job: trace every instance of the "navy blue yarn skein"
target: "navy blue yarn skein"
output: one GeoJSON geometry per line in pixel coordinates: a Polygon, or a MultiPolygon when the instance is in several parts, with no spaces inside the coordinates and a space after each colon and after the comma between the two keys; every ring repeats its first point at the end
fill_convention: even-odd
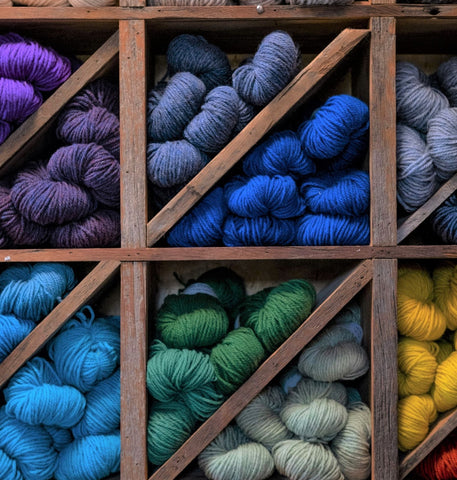
{"type": "Polygon", "coordinates": [[[454,193],[432,214],[432,223],[434,231],[440,236],[444,243],[449,244],[457,244],[457,194],[454,193]]]}
{"type": "Polygon", "coordinates": [[[299,194],[295,181],[289,176],[284,176],[276,175],[272,177],[261,175],[250,178],[237,176],[225,185],[224,191],[228,207],[231,212],[236,215],[250,218],[268,215],[278,218],[286,219],[298,216],[304,213],[305,209],[305,203],[299,194]]]}

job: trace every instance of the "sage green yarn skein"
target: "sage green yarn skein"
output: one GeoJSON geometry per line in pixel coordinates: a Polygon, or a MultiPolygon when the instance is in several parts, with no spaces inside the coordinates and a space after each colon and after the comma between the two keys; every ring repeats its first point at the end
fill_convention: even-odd
{"type": "Polygon", "coordinates": [[[267,352],[271,353],[285,341],[310,314],[316,299],[316,293],[312,284],[305,280],[295,279],[283,283],[273,288],[266,288],[246,298],[240,308],[240,324],[252,328],[267,352]]]}
{"type": "Polygon", "coordinates": [[[211,350],[210,359],[215,371],[218,389],[224,394],[228,395],[234,392],[256,369],[264,359],[266,355],[262,345],[254,333],[250,328],[242,327],[232,331],[217,345],[211,350]]]}
{"type": "Polygon", "coordinates": [[[166,461],[190,436],[195,429],[196,425],[196,421],[190,411],[182,401],[172,401],[165,403],[157,402],[153,404],[149,418],[147,428],[148,450],[148,457],[150,462],[155,465],[160,465],[166,461]]]}
{"type": "Polygon", "coordinates": [[[177,348],[196,348],[210,346],[215,344],[226,335],[229,327],[229,320],[227,314],[218,299],[203,293],[197,293],[193,295],[168,295],[165,299],[157,314],[156,325],[158,333],[163,341],[168,347],[177,348]]]}
{"type": "Polygon", "coordinates": [[[198,460],[199,466],[210,480],[266,480],[274,471],[274,464],[273,459],[270,453],[265,447],[258,443],[253,442],[241,432],[239,428],[235,426],[229,426],[199,455],[198,460]]]}

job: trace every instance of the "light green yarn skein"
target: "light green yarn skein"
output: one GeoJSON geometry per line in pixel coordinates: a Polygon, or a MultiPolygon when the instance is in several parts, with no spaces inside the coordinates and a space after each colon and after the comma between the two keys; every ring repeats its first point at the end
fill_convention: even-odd
{"type": "Polygon", "coordinates": [[[353,403],[348,406],[348,420],[345,427],[333,440],[330,445],[344,475],[347,480],[365,480],[370,476],[371,470],[371,456],[370,452],[371,438],[371,412],[367,405],[361,402],[353,403]]]}
{"type": "Polygon", "coordinates": [[[274,471],[274,464],[273,459],[270,453],[265,447],[258,443],[253,442],[241,432],[239,428],[235,426],[229,426],[199,455],[198,460],[199,466],[210,480],[263,480],[268,478],[274,471]]]}
{"type": "Polygon", "coordinates": [[[165,403],[157,402],[153,404],[147,427],[148,451],[148,457],[150,462],[155,465],[160,465],[166,461],[190,436],[195,429],[196,423],[190,411],[182,401],[172,401],[165,403]]]}
{"type": "Polygon", "coordinates": [[[240,308],[240,324],[252,328],[266,350],[271,353],[285,341],[309,315],[315,303],[316,295],[313,285],[306,280],[294,279],[283,283],[273,288],[268,288],[246,298],[240,308]]]}
{"type": "Polygon", "coordinates": [[[333,439],[344,427],[347,421],[348,415],[346,407],[347,399],[346,389],[342,384],[336,383],[318,382],[311,379],[303,379],[289,393],[280,414],[281,418],[288,429],[304,440],[314,442],[327,442],[333,439]]]}
{"type": "Polygon", "coordinates": [[[223,396],[216,391],[216,375],[208,355],[192,350],[168,349],[160,340],[154,340],[150,350],[151,356],[147,365],[147,386],[150,393],[157,400],[163,402],[182,400],[191,411],[196,419],[205,420],[223,403],[223,396]]]}
{"type": "Polygon", "coordinates": [[[217,298],[202,293],[191,295],[168,295],[157,313],[156,324],[158,334],[166,345],[173,348],[196,348],[214,345],[227,333],[229,326],[229,320],[227,314],[217,298]]]}
{"type": "Polygon", "coordinates": [[[266,355],[264,349],[254,333],[250,328],[241,327],[232,331],[217,345],[211,350],[210,359],[215,371],[218,389],[224,394],[228,395],[234,392],[257,368],[264,359],[266,355]]]}
{"type": "Polygon", "coordinates": [[[298,369],[303,375],[319,381],[353,380],[368,372],[369,364],[368,356],[364,349],[359,345],[351,332],[342,325],[334,325],[322,331],[303,351],[298,362],[298,369]]]}
{"type": "Polygon", "coordinates": [[[286,477],[290,480],[344,480],[343,474],[335,457],[328,446],[318,443],[305,442],[301,440],[285,440],[275,445],[272,452],[275,464],[278,472],[286,477]]]}
{"type": "Polygon", "coordinates": [[[284,440],[294,438],[293,433],[289,431],[282,421],[279,414],[286,398],[285,394],[281,388],[276,386],[272,386],[267,388],[257,396],[254,400],[250,402],[236,418],[237,424],[248,437],[260,443],[270,450],[278,442],[284,440]]]}

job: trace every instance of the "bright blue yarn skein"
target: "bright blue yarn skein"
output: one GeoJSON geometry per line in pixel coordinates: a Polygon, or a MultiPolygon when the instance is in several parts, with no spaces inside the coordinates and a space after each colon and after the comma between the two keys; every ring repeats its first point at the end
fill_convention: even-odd
{"type": "Polygon", "coordinates": [[[57,373],[64,383],[74,386],[82,392],[86,392],[90,390],[98,383],[111,375],[119,364],[120,356],[120,328],[118,316],[96,318],[91,307],[85,306],[70,321],[66,323],[57,336],[48,343],[47,347],[50,358],[54,361],[57,373]]]}
{"type": "Polygon", "coordinates": [[[167,238],[168,244],[172,246],[192,247],[205,246],[217,246],[221,241],[223,233],[223,225],[228,211],[224,195],[223,189],[218,187],[202,198],[196,206],[191,209],[189,213],[182,218],[170,231],[167,238]]]}
{"type": "Polygon", "coordinates": [[[304,122],[299,128],[298,133],[305,153],[313,159],[320,160],[315,162],[318,168],[329,168],[335,170],[348,168],[366,152],[368,141],[369,113],[367,104],[356,98],[348,95],[336,95],[328,99],[325,104],[315,111],[310,120],[304,122]]]}
{"type": "Polygon", "coordinates": [[[2,362],[17,345],[32,331],[36,324],[30,320],[23,320],[11,315],[0,314],[0,362],[2,362]]]}
{"type": "Polygon", "coordinates": [[[73,270],[67,265],[55,263],[42,263],[33,265],[23,264],[11,266],[0,274],[0,313],[7,314],[14,314],[20,318],[27,319],[37,322],[43,319],[66,294],[77,285],[73,270]]]}
{"type": "Polygon", "coordinates": [[[264,37],[258,48],[256,53],[253,58],[246,61],[234,71],[232,76],[233,86],[244,100],[248,103],[261,107],[265,106],[269,102],[289,83],[298,70],[300,62],[300,57],[299,50],[290,36],[286,32],[280,31],[275,31],[264,37]]]}
{"type": "Polygon", "coordinates": [[[316,168],[312,160],[306,156],[302,148],[300,140],[295,132],[287,130],[285,131],[274,133],[248,153],[243,160],[243,169],[245,174],[249,176],[262,175],[289,175],[294,177],[300,177],[309,175],[315,173],[316,168]]]}
{"type": "Polygon", "coordinates": [[[314,213],[324,213],[354,216],[358,216],[366,213],[369,207],[370,197],[370,183],[368,173],[360,170],[354,170],[350,171],[345,171],[327,172],[305,179],[301,185],[300,192],[304,199],[308,209],[314,213]]]}
{"type": "Polygon", "coordinates": [[[248,218],[232,215],[228,215],[225,222],[223,230],[223,243],[227,246],[251,246],[274,245],[288,245],[294,243],[296,232],[296,224],[295,220],[289,219],[278,219],[271,216],[264,216],[253,218],[248,218]]]}
{"type": "Polygon", "coordinates": [[[354,217],[338,215],[320,214],[305,214],[302,218],[297,221],[297,228],[296,245],[318,246],[331,245],[364,245],[369,243],[370,237],[370,230],[369,215],[365,215],[358,217],[354,217]]]}
{"type": "Polygon", "coordinates": [[[79,422],[83,415],[86,405],[86,398],[76,389],[67,385],[63,385],[53,366],[45,358],[36,357],[31,360],[12,377],[4,392],[6,403],[6,413],[10,416],[14,417],[23,422],[32,425],[37,425],[41,424],[63,428],[69,428],[79,422]]]}
{"type": "Polygon", "coordinates": [[[156,90],[151,91],[148,96],[147,113],[147,125],[148,137],[155,142],[163,142],[169,140],[176,140],[181,138],[186,126],[198,112],[206,94],[206,88],[203,82],[196,76],[188,72],[181,72],[172,76],[165,89],[161,94],[156,90]]]}
{"type": "Polygon", "coordinates": [[[167,50],[167,58],[169,69],[171,74],[178,72],[190,72],[201,79],[206,86],[207,91],[221,85],[229,85],[231,82],[231,68],[227,57],[223,51],[218,47],[206,41],[204,37],[187,34],[183,34],[174,38],[170,43],[167,50]]]}
{"type": "Polygon", "coordinates": [[[457,244],[457,194],[453,193],[433,214],[432,219],[433,230],[440,236],[444,243],[449,244],[457,244]]]}
{"type": "Polygon", "coordinates": [[[252,218],[261,216],[270,215],[277,218],[284,219],[295,217],[304,213],[306,207],[305,203],[299,194],[295,181],[289,176],[284,176],[276,175],[272,177],[261,175],[250,178],[239,176],[235,177],[225,185],[224,192],[229,210],[234,214],[243,217],[248,217],[252,218]]]}
{"type": "Polygon", "coordinates": [[[70,430],[57,427],[53,426],[49,426],[43,425],[43,427],[51,437],[53,441],[54,448],[59,452],[73,441],[73,437],[70,430]]]}
{"type": "Polygon", "coordinates": [[[117,431],[110,434],[104,435],[92,435],[77,439],[68,446],[59,454],[56,467],[55,476],[55,480],[99,480],[119,471],[120,467],[120,432],[117,431]]]}

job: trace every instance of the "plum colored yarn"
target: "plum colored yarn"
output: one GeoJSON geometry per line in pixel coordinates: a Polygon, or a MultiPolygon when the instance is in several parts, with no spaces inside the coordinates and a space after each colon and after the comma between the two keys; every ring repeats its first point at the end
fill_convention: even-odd
{"type": "Polygon", "coordinates": [[[74,386],[82,392],[86,392],[90,390],[97,384],[111,375],[119,365],[120,353],[120,335],[119,316],[96,318],[91,307],[86,306],[77,313],[74,318],[67,322],[56,337],[49,342],[47,346],[49,357],[54,361],[57,373],[64,383],[74,386]]]}
{"type": "Polygon", "coordinates": [[[2,121],[10,123],[22,123],[41,106],[43,99],[42,94],[38,91],[29,83],[25,81],[14,80],[8,78],[0,77],[0,97],[1,101],[0,118],[2,121]]]}
{"type": "Polygon", "coordinates": [[[284,219],[298,216],[304,213],[306,207],[305,203],[299,194],[297,187],[292,177],[276,175],[272,177],[261,175],[250,178],[236,176],[224,186],[224,192],[229,210],[234,214],[243,217],[248,217],[252,218],[261,216],[270,215],[277,218],[284,219]]]}
{"type": "Polygon", "coordinates": [[[0,410],[0,470],[2,473],[2,478],[6,480],[48,480],[53,477],[55,466],[57,459],[57,453],[53,446],[53,441],[51,437],[43,427],[39,425],[28,425],[14,418],[8,417],[3,406],[0,410]]]}
{"type": "Polygon", "coordinates": [[[457,84],[455,78],[457,66],[457,57],[453,57],[446,62],[441,63],[437,70],[436,74],[439,84],[441,91],[448,97],[449,103],[451,107],[457,107],[457,84]]]}
{"type": "Polygon", "coordinates": [[[76,286],[76,280],[72,268],[66,265],[57,263],[43,263],[34,265],[28,264],[18,264],[5,269],[0,275],[0,314],[13,314],[20,318],[38,322],[48,315],[54,307],[70,290],[76,286]]]}
{"type": "Polygon", "coordinates": [[[233,86],[238,93],[246,102],[260,107],[264,106],[272,100],[292,79],[297,72],[300,64],[300,56],[298,47],[294,44],[293,40],[286,32],[280,31],[275,31],[264,37],[257,50],[254,56],[246,61],[234,71],[232,76],[233,86]]]}
{"type": "Polygon", "coordinates": [[[63,428],[68,428],[73,426],[81,420],[86,406],[86,398],[76,389],[67,385],[63,385],[53,366],[43,358],[37,357],[30,361],[13,376],[4,391],[6,403],[6,413],[29,425],[37,425],[41,424],[63,428]]]}
{"type": "Polygon", "coordinates": [[[20,319],[13,315],[0,314],[0,361],[1,363],[25,337],[32,331],[35,326],[34,321],[20,319]]]}
{"type": "Polygon", "coordinates": [[[329,98],[324,105],[315,111],[310,119],[300,126],[298,132],[305,154],[314,160],[318,168],[327,167],[334,170],[339,170],[347,168],[366,153],[368,142],[369,113],[367,104],[356,98],[348,95],[338,95],[329,98]]]}
{"type": "Polygon", "coordinates": [[[147,115],[147,127],[148,137],[154,142],[163,142],[169,140],[176,140],[181,138],[186,126],[198,112],[204,100],[206,93],[206,88],[204,83],[197,77],[191,73],[187,72],[180,72],[172,76],[162,94],[156,90],[151,91],[148,96],[147,115]]]}
{"type": "Polygon", "coordinates": [[[397,62],[396,69],[396,94],[397,116],[400,122],[423,133],[427,132],[429,120],[435,116],[441,110],[449,106],[448,100],[444,94],[432,86],[429,77],[416,66],[408,62],[397,62]]]}
{"type": "Polygon", "coordinates": [[[119,471],[120,469],[120,455],[121,451],[120,432],[118,431],[107,435],[93,435],[77,439],[73,442],[61,452],[58,457],[55,474],[55,480],[79,480],[83,479],[92,480],[99,480],[119,471]]]}
{"type": "Polygon", "coordinates": [[[243,169],[246,175],[250,176],[263,175],[290,175],[294,177],[306,176],[315,173],[316,168],[313,162],[307,157],[303,151],[300,140],[295,132],[287,131],[274,133],[253,149],[244,157],[243,164],[243,169]]]}
{"type": "Polygon", "coordinates": [[[300,188],[300,192],[304,199],[308,209],[314,213],[323,213],[353,216],[359,216],[364,214],[368,211],[370,199],[370,185],[369,176],[367,172],[356,170],[350,171],[341,171],[324,173],[305,179],[300,188]]]}
{"type": "Polygon", "coordinates": [[[173,74],[177,72],[189,72],[200,78],[206,86],[207,91],[221,85],[229,85],[231,77],[231,68],[227,57],[223,51],[218,47],[207,42],[204,37],[186,34],[175,37],[170,43],[167,50],[167,57],[170,73],[173,74]]]}
{"type": "Polygon", "coordinates": [[[399,203],[407,213],[411,213],[421,206],[431,197],[438,187],[433,160],[426,142],[418,131],[403,124],[397,124],[397,144],[396,148],[397,156],[397,199],[399,203]]]}
{"type": "Polygon", "coordinates": [[[370,225],[369,216],[365,215],[358,217],[352,217],[339,215],[317,214],[306,214],[297,221],[296,245],[362,245],[369,244],[370,238],[370,225]]]}
{"type": "Polygon", "coordinates": [[[72,429],[72,433],[75,438],[79,438],[91,435],[109,434],[119,428],[120,420],[120,407],[121,403],[120,384],[120,371],[118,368],[112,375],[94,386],[92,390],[87,393],[86,398],[86,407],[83,415],[81,419],[72,429]]]}
{"type": "Polygon", "coordinates": [[[170,231],[167,237],[167,241],[170,246],[194,247],[199,246],[215,246],[220,243],[223,235],[223,226],[228,211],[225,200],[223,189],[218,187],[200,200],[195,207],[176,224],[170,231]]]}
{"type": "Polygon", "coordinates": [[[432,215],[432,222],[433,230],[440,236],[444,243],[449,244],[457,244],[457,194],[452,194],[442,205],[438,207],[432,215]]]}
{"type": "Polygon", "coordinates": [[[253,330],[267,352],[271,353],[283,342],[306,320],[315,304],[316,293],[313,285],[305,280],[297,279],[284,282],[273,288],[264,289],[254,295],[248,296],[240,307],[240,323],[253,330]]]}
{"type": "Polygon", "coordinates": [[[288,245],[294,242],[296,231],[296,221],[289,219],[277,219],[271,216],[265,216],[253,218],[246,218],[233,215],[228,215],[223,228],[223,241],[224,245],[233,247],[238,246],[282,245],[288,245]]]}

